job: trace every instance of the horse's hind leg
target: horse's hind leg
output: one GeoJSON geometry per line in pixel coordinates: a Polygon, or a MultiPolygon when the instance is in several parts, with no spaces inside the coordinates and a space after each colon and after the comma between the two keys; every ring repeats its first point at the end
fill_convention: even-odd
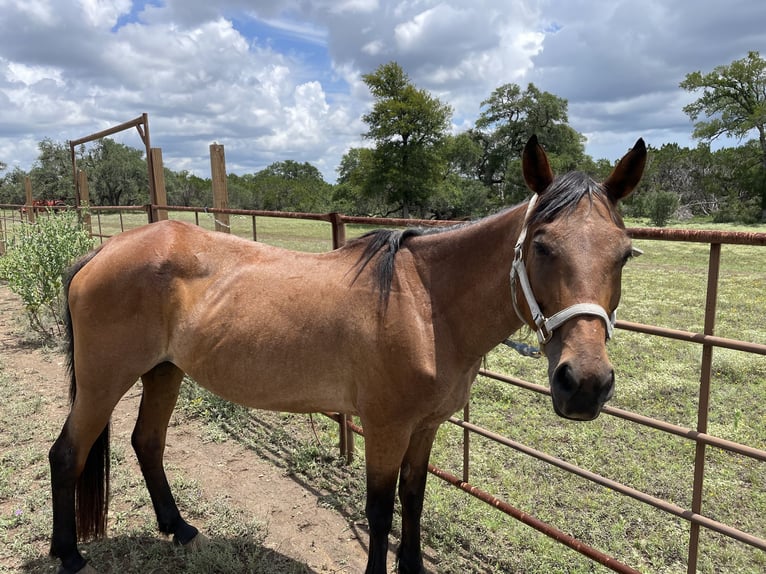
{"type": "Polygon", "coordinates": [[[49,451],[51,476],[53,520],[50,554],[61,559],[60,573],[67,574],[84,571],[89,568],[77,548],[78,537],[84,539],[105,535],[107,506],[109,493],[109,419],[119,396],[110,397],[98,396],[83,391],[78,393],[60,435],[49,451]]]}
{"type": "Polygon", "coordinates": [[[163,464],[163,458],[168,424],[177,400],[184,373],[172,363],[162,363],[141,377],[143,384],[143,393],[137,421],[132,437],[132,444],[137,456],[156,514],[160,531],[165,534],[173,536],[175,542],[185,545],[192,541],[198,534],[197,529],[186,522],[181,516],[167,480],[163,464]]]}

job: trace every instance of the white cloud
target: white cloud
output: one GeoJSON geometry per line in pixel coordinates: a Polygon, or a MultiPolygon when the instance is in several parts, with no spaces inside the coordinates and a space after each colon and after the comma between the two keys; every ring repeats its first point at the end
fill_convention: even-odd
{"type": "Polygon", "coordinates": [[[129,13],[132,5],[131,0],[79,0],[79,4],[84,16],[93,27],[113,26],[121,15],[129,13]]]}
{"type": "MultiPolygon", "coordinates": [[[[464,129],[472,125],[481,104],[497,86],[511,82],[525,86],[528,81],[569,101],[570,123],[590,138],[589,152],[596,157],[617,157],[640,135],[650,134],[656,146],[674,139],[687,146],[692,128],[681,108],[691,97],[677,87],[686,73],[728,63],[766,44],[766,2],[699,0],[691,10],[685,3],[571,0],[401,0],[393,3],[374,0],[221,0],[173,0],[135,4],[127,0],[0,0],[0,161],[28,168],[36,156],[36,143],[46,137],[60,141],[79,137],[149,112],[153,145],[162,147],[166,166],[208,174],[208,145],[215,140],[225,145],[229,169],[250,173],[282,159],[313,162],[331,179],[344,151],[361,143],[366,126],[359,120],[372,101],[361,76],[394,59],[417,86],[428,90],[455,109],[454,123],[464,129]]],[[[137,146],[135,134],[125,134],[126,142],[137,146]]]]}

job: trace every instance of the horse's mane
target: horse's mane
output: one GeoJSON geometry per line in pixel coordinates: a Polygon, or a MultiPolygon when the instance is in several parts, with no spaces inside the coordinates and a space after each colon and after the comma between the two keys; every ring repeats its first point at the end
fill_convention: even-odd
{"type": "Polygon", "coordinates": [[[381,304],[385,306],[389,297],[393,280],[396,255],[410,238],[443,233],[461,226],[427,228],[419,227],[407,228],[403,230],[380,229],[369,232],[361,236],[357,241],[366,243],[365,247],[356,264],[357,271],[352,282],[357,280],[364,270],[379,253],[380,255],[373,269],[374,284],[379,292],[381,304]]]}
{"type": "MultiPolygon", "coordinates": [[[[476,224],[479,220],[467,224],[438,228],[409,228],[402,230],[392,230],[384,229],[368,232],[354,242],[364,242],[365,246],[356,264],[356,272],[353,281],[357,280],[362,273],[371,263],[377,257],[373,272],[374,284],[380,295],[381,303],[385,306],[390,294],[395,268],[396,255],[411,238],[442,233],[462,227],[476,224]]],[[[622,225],[621,218],[608,199],[604,188],[585,173],[574,171],[556,178],[539,198],[528,223],[533,224],[551,222],[561,215],[571,213],[584,197],[588,197],[592,204],[595,197],[602,200],[610,207],[610,212],[615,223],[622,225]]]]}

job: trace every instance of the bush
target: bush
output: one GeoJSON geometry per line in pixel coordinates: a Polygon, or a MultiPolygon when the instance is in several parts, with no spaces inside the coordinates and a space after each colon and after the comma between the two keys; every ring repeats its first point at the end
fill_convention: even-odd
{"type": "Polygon", "coordinates": [[[747,224],[754,224],[759,223],[761,216],[760,201],[755,198],[748,200],[742,201],[737,198],[730,198],[723,202],[721,208],[713,215],[713,222],[718,223],[739,222],[747,224]]]}
{"type": "Polygon", "coordinates": [[[644,198],[644,207],[647,215],[654,226],[659,227],[664,227],[675,213],[679,206],[679,197],[674,193],[666,191],[654,191],[647,194],[644,198]]]}
{"type": "Polygon", "coordinates": [[[35,224],[24,223],[7,247],[7,253],[0,258],[0,279],[6,280],[11,290],[21,298],[33,329],[48,337],[55,331],[61,334],[63,325],[62,304],[62,273],[75,259],[89,250],[93,243],[89,233],[80,226],[74,211],[40,216],[35,224]]]}

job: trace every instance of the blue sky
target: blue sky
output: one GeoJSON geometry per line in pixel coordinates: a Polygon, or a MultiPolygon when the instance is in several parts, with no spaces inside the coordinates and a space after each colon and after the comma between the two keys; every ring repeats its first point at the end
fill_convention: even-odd
{"type": "MultiPolygon", "coordinates": [[[[590,0],[413,0],[390,2],[379,0],[223,0],[154,0],[146,3],[127,0],[0,0],[0,161],[27,170],[37,157],[37,143],[45,138],[66,142],[148,113],[153,146],[161,147],[166,166],[209,177],[209,144],[224,143],[229,172],[253,173],[278,160],[311,161],[333,182],[341,157],[351,147],[364,145],[362,116],[372,103],[361,77],[381,64],[397,60],[414,83],[453,107],[454,132],[472,127],[484,101],[500,84],[532,84],[568,100],[570,125],[587,137],[586,151],[595,158],[618,159],[639,136],[655,147],[671,142],[694,147],[691,123],[681,109],[695,97],[677,87],[687,73],[730,63],[754,49],[766,55],[766,3],[761,0],[598,1],[590,0]]],[[[134,132],[115,138],[137,148],[142,144],[134,132]]]]}

